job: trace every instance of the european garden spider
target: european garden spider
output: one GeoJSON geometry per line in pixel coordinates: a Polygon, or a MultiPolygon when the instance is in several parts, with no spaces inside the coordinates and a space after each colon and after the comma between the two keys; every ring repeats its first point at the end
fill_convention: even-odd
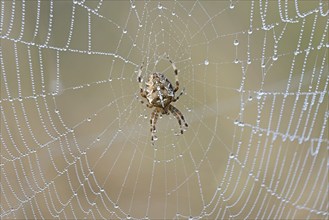
{"type": "MultiPolygon", "coordinates": [[[[155,126],[157,122],[159,115],[172,113],[176,118],[179,124],[181,134],[183,134],[182,120],[186,128],[188,125],[185,120],[183,114],[175,107],[170,103],[176,102],[183,93],[184,89],[181,92],[176,98],[174,93],[177,92],[179,88],[178,71],[174,63],[168,58],[174,70],[175,77],[176,87],[174,88],[169,80],[162,73],[156,72],[149,75],[148,82],[144,83],[146,84],[145,89],[143,88],[141,75],[143,67],[143,62],[138,72],[138,79],[140,90],[140,95],[149,102],[145,105],[150,108],[155,108],[151,114],[150,125],[151,123],[151,132],[152,136],[151,139],[153,146],[155,140],[158,140],[155,134],[156,130],[155,126]]],[[[145,102],[141,100],[142,105],[145,102]]]]}

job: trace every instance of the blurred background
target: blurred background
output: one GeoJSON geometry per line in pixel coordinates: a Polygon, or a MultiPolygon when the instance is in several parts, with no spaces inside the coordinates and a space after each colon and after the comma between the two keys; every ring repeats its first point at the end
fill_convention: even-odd
{"type": "Polygon", "coordinates": [[[296,1],[72,1],[6,1],[1,1],[0,37],[1,98],[1,219],[16,219],[62,218],[109,219],[188,219],[329,219],[328,182],[328,116],[328,46],[328,3],[320,0],[296,1]],[[158,139],[153,146],[151,142],[150,119],[153,110],[140,103],[139,86],[137,79],[138,68],[144,61],[143,85],[152,72],[161,72],[174,84],[174,72],[166,56],[174,61],[179,71],[180,92],[184,87],[184,93],[174,105],[184,116],[189,126],[181,136],[177,119],[171,114],[160,117],[156,126],[158,139]]]}

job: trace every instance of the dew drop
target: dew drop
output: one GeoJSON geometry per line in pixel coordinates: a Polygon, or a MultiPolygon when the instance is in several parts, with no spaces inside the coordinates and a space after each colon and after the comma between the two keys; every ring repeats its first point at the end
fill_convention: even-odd
{"type": "Polygon", "coordinates": [[[276,54],[272,56],[272,60],[274,61],[278,60],[278,56],[276,54]]]}
{"type": "Polygon", "coordinates": [[[230,9],[234,9],[235,6],[232,2],[230,5],[230,9]]]}
{"type": "Polygon", "coordinates": [[[158,9],[160,9],[160,11],[163,7],[161,3],[158,4],[158,9]]]}
{"type": "Polygon", "coordinates": [[[240,40],[236,39],[235,38],[234,43],[235,46],[239,45],[239,41],[240,40]]]}
{"type": "Polygon", "coordinates": [[[208,59],[205,59],[204,63],[206,66],[210,64],[209,63],[208,59]]]}
{"type": "Polygon", "coordinates": [[[131,7],[131,8],[135,9],[133,8],[136,8],[136,5],[134,4],[132,4],[131,7]]]}

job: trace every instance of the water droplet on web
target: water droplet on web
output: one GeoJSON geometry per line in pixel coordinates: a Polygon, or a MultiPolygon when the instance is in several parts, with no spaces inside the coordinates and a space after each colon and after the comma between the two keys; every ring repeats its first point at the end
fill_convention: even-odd
{"type": "Polygon", "coordinates": [[[209,65],[209,62],[207,58],[204,62],[204,63],[206,66],[209,65]]]}
{"type": "Polygon", "coordinates": [[[235,6],[232,2],[230,5],[230,9],[234,9],[235,6]]]}
{"type": "Polygon", "coordinates": [[[173,16],[176,15],[175,11],[173,11],[172,14],[173,16]]]}
{"type": "Polygon", "coordinates": [[[127,32],[127,30],[125,29],[123,29],[123,33],[126,34],[127,32]]]}
{"type": "Polygon", "coordinates": [[[278,60],[278,56],[276,54],[272,56],[272,60],[274,61],[278,60]]]}
{"type": "Polygon", "coordinates": [[[234,153],[231,153],[229,157],[229,158],[233,159],[235,157],[234,153]]]}
{"type": "Polygon", "coordinates": [[[239,41],[240,40],[236,39],[235,38],[234,43],[235,46],[239,45],[239,41]]]}
{"type": "Polygon", "coordinates": [[[116,208],[120,207],[116,204],[114,206],[114,208],[118,209],[116,208]]]}
{"type": "Polygon", "coordinates": [[[244,127],[244,122],[239,122],[238,126],[240,127],[244,127]]]}
{"type": "Polygon", "coordinates": [[[239,61],[240,60],[236,59],[234,61],[235,64],[239,63],[239,61]]]}
{"type": "Polygon", "coordinates": [[[132,4],[131,7],[131,8],[135,9],[133,8],[136,8],[136,5],[134,4],[132,4]]]}
{"type": "Polygon", "coordinates": [[[158,4],[158,9],[160,9],[160,11],[163,7],[161,3],[158,4]]]}
{"type": "Polygon", "coordinates": [[[158,139],[157,135],[156,137],[155,135],[153,138],[154,141],[157,141],[158,139]]]}
{"type": "Polygon", "coordinates": [[[248,101],[252,101],[253,97],[251,96],[249,96],[248,99],[248,101]]]}
{"type": "Polygon", "coordinates": [[[90,122],[91,120],[91,118],[87,118],[87,121],[90,122]]]}

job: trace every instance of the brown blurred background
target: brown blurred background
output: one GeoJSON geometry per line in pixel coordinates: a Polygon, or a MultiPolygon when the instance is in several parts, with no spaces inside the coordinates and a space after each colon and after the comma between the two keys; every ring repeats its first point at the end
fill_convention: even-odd
{"type": "Polygon", "coordinates": [[[328,219],[328,53],[328,3],[316,1],[281,2],[273,1],[135,1],[2,1],[1,7],[1,219],[24,218],[69,218],[106,219],[131,218],[170,219],[174,218],[237,219],[249,218],[294,219],[328,219]],[[179,70],[179,81],[184,93],[174,105],[182,112],[190,126],[183,135],[177,135],[179,128],[176,118],[171,115],[160,118],[157,124],[158,141],[152,147],[149,121],[152,110],[140,103],[137,76],[138,67],[144,62],[143,78],[145,83],[149,74],[155,71],[162,72],[174,83],[174,71],[165,56],[173,60],[179,70]],[[303,18],[299,17],[296,7],[301,14],[317,9],[303,18]],[[286,23],[287,16],[293,20],[286,23]]]}

